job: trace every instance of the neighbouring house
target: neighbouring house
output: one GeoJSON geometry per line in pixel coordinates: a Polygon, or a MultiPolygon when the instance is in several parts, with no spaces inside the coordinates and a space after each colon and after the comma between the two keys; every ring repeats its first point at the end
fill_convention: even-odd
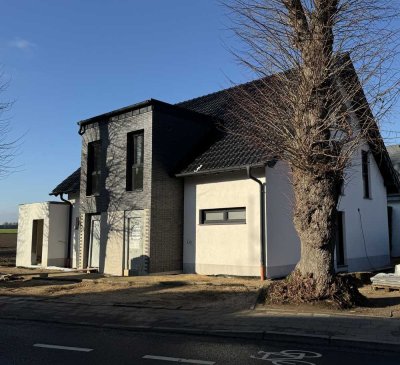
{"type": "Polygon", "coordinates": [[[39,265],[44,267],[53,266],[64,266],[68,264],[66,261],[66,248],[68,240],[68,225],[69,209],[67,204],[56,202],[41,202],[43,203],[24,204],[19,206],[19,226],[17,238],[16,266],[22,266],[39,265]]]}
{"type": "MultiPolygon", "coordinates": [[[[389,227],[390,245],[393,258],[394,257],[400,257],[400,192],[395,192],[388,195],[388,209],[389,227]]],[[[395,170],[400,177],[400,145],[394,145],[386,147],[395,170]]]]}
{"type": "MultiPolygon", "coordinates": [[[[245,142],[240,136],[226,132],[220,125],[234,127],[236,122],[231,90],[227,89],[173,105],[152,99],[79,122],[79,133],[82,139],[81,167],[54,189],[51,194],[62,198],[63,213],[47,209],[45,218],[35,214],[35,206],[21,205],[19,226],[26,227],[18,237],[18,265],[31,265],[38,262],[33,253],[36,242],[32,237],[36,231],[32,223],[39,219],[45,219],[45,228],[53,221],[62,221],[66,228],[55,241],[45,238],[47,248],[63,241],[64,262],[78,268],[97,268],[101,272],[114,275],[139,275],[180,272],[219,275],[259,276],[260,271],[261,245],[268,278],[281,277],[290,273],[300,258],[300,243],[292,221],[293,193],[288,165],[283,161],[267,160],[265,152],[245,142]]],[[[346,172],[346,178],[338,206],[335,265],[337,271],[357,271],[388,267],[391,262],[387,206],[387,194],[399,194],[399,179],[384,148],[376,149],[366,143],[358,152],[346,172]]],[[[255,81],[239,86],[250,89],[257,85],[255,81]]],[[[49,263],[42,260],[42,266],[49,263]]]]}

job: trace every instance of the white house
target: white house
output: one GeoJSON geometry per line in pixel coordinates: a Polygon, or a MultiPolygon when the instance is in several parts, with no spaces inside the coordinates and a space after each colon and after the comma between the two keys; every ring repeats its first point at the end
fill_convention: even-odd
{"type": "MultiPolygon", "coordinates": [[[[247,177],[245,171],[239,171],[234,173],[216,174],[197,176],[189,176],[185,177],[184,246],[184,258],[183,265],[184,271],[211,275],[220,274],[256,276],[260,273],[260,221],[259,186],[247,177]],[[243,223],[225,221],[221,226],[223,216],[216,216],[220,211],[241,206],[243,213],[243,223]],[[212,212],[214,221],[207,223],[204,216],[208,212],[212,212]]],[[[341,236],[338,240],[335,261],[337,271],[358,271],[376,269],[390,266],[390,256],[385,182],[372,155],[369,162],[370,198],[364,198],[361,166],[355,163],[341,195],[338,207],[340,213],[339,230],[341,236]]],[[[266,233],[266,263],[267,277],[280,277],[289,274],[300,258],[300,243],[292,221],[293,195],[289,170],[285,162],[279,162],[273,167],[257,168],[257,175],[266,185],[266,233]]]]}
{"type": "MultiPolygon", "coordinates": [[[[235,124],[234,113],[229,112],[233,105],[231,93],[225,89],[218,92],[173,105],[152,99],[79,122],[79,133],[82,137],[82,154],[81,167],[53,190],[52,194],[70,202],[71,214],[68,218],[54,211],[54,219],[68,221],[69,233],[65,247],[67,261],[77,268],[95,267],[105,273],[115,275],[139,275],[180,272],[219,275],[259,276],[261,263],[265,262],[267,277],[273,278],[285,276],[293,269],[300,257],[299,240],[292,221],[293,193],[288,165],[283,161],[269,161],[263,152],[245,142],[238,136],[224,132],[217,127],[220,123],[235,124]]],[[[346,172],[345,184],[338,205],[338,218],[335,263],[337,271],[373,270],[391,266],[387,205],[387,193],[399,193],[399,181],[385,149],[377,151],[366,143],[354,156],[352,163],[346,172]]],[[[19,225],[27,228],[19,232],[17,265],[30,265],[34,262],[26,252],[31,250],[29,243],[32,239],[31,215],[21,213],[19,225]]],[[[240,86],[251,89],[259,80],[240,86]]],[[[21,210],[30,210],[30,206],[22,206],[21,210]]]]}

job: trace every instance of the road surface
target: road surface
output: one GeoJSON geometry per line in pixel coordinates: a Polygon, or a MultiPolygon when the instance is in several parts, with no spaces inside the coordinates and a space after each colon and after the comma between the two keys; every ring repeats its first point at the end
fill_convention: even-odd
{"type": "Polygon", "coordinates": [[[164,365],[177,363],[206,365],[223,364],[238,364],[307,365],[331,365],[400,364],[400,355],[361,350],[353,350],[346,348],[335,349],[331,347],[298,345],[263,341],[171,334],[141,333],[122,330],[103,329],[78,326],[72,326],[15,320],[0,320],[0,364],[55,364],[59,365],[98,364],[125,364],[164,365]]]}

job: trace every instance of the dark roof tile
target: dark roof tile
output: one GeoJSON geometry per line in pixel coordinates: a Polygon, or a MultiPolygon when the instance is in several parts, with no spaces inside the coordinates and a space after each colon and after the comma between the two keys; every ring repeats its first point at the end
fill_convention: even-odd
{"type": "Polygon", "coordinates": [[[233,96],[237,88],[245,89],[246,93],[264,84],[265,80],[256,80],[251,82],[193,99],[178,103],[177,105],[197,112],[215,117],[222,121],[221,132],[221,137],[204,152],[198,156],[185,168],[178,173],[178,175],[188,175],[199,174],[215,170],[228,169],[234,169],[248,165],[260,165],[266,161],[266,152],[259,148],[256,148],[243,139],[238,135],[227,133],[226,130],[234,130],[239,121],[235,118],[235,103],[233,100],[233,96]]]}
{"type": "Polygon", "coordinates": [[[55,188],[53,190],[50,194],[50,195],[54,195],[56,196],[63,193],[69,193],[78,192],[80,188],[80,168],[78,168],[78,169],[64,180],[55,188]]]}

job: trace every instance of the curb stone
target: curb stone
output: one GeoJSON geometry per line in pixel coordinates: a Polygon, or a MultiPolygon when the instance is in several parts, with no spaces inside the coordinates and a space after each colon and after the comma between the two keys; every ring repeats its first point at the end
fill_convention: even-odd
{"type": "Polygon", "coordinates": [[[35,277],[32,277],[32,280],[39,281],[61,282],[74,283],[80,283],[84,280],[82,279],[74,278],[56,277],[46,277],[39,276],[35,277]]]}
{"type": "Polygon", "coordinates": [[[9,320],[26,321],[76,326],[121,330],[136,332],[168,333],[220,337],[226,338],[247,339],[262,340],[274,342],[282,342],[307,344],[309,345],[312,340],[312,344],[329,345],[340,347],[346,346],[355,349],[382,351],[396,353],[400,353],[400,343],[388,341],[372,341],[343,336],[337,336],[319,335],[304,333],[292,333],[273,331],[252,331],[228,330],[224,329],[214,330],[194,328],[180,328],[168,327],[146,326],[134,326],[114,324],[98,324],[89,322],[81,321],[74,322],[70,321],[38,319],[28,319],[12,316],[0,316],[0,320],[9,320]]]}
{"type": "Polygon", "coordinates": [[[261,308],[257,304],[255,308],[254,307],[255,312],[261,313],[265,312],[272,315],[281,315],[283,314],[295,316],[311,317],[332,318],[332,317],[357,318],[376,319],[393,321],[394,320],[399,320],[399,318],[395,318],[388,316],[390,315],[384,316],[377,316],[365,314],[357,313],[322,313],[304,312],[300,312],[293,310],[284,310],[272,309],[272,310],[261,308]]]}

